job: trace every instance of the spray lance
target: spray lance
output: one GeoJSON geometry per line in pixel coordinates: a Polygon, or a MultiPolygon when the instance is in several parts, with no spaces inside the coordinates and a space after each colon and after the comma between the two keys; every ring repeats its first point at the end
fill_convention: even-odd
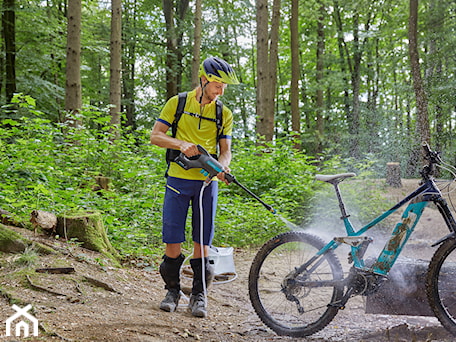
{"type": "MultiPolygon", "coordinates": [[[[224,172],[223,166],[210,154],[200,145],[196,145],[201,154],[188,158],[185,154],[181,153],[174,160],[177,164],[186,170],[193,168],[202,168],[201,173],[206,176],[207,176],[209,180],[216,176],[219,172],[224,172]]],[[[263,205],[266,209],[276,215],[276,210],[271,206],[267,204],[263,201],[256,195],[238,181],[235,176],[229,173],[225,172],[225,179],[230,183],[234,183],[241,187],[245,191],[263,205]]]]}

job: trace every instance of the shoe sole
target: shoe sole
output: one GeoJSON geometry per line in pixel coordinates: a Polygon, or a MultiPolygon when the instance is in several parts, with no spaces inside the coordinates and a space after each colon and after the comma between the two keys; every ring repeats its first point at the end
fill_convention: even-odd
{"type": "Polygon", "coordinates": [[[192,314],[194,317],[203,318],[207,317],[207,312],[192,312],[192,314]]]}
{"type": "Polygon", "coordinates": [[[177,305],[173,307],[174,306],[166,305],[160,305],[160,309],[167,312],[174,312],[176,310],[177,306],[177,305]]]}

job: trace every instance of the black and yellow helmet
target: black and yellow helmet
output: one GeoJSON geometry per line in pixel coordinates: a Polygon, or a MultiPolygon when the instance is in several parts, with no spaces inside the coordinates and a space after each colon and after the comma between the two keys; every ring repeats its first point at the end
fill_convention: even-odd
{"type": "Polygon", "coordinates": [[[235,73],[231,66],[225,61],[223,59],[215,57],[211,57],[204,60],[200,67],[199,74],[200,78],[203,74],[206,78],[210,82],[214,81],[227,84],[240,84],[235,73]]]}

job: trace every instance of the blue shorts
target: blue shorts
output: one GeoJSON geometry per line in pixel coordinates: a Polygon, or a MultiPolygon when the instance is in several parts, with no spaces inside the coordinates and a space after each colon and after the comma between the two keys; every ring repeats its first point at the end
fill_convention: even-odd
{"type": "MultiPolygon", "coordinates": [[[[201,244],[200,235],[200,210],[199,206],[200,192],[204,182],[199,180],[189,180],[171,177],[168,177],[166,187],[163,207],[162,232],[162,239],[164,243],[181,243],[185,241],[185,228],[188,210],[191,203],[192,208],[192,237],[193,241],[201,244]]],[[[203,200],[203,245],[210,245],[214,235],[214,222],[216,211],[218,191],[218,181],[213,181],[204,189],[203,200]]]]}

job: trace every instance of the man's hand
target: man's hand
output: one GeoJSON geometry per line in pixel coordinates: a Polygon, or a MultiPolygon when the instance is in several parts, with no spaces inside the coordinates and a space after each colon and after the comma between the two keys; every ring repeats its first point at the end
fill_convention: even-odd
{"type": "Polygon", "coordinates": [[[228,185],[230,184],[226,178],[225,177],[225,173],[230,173],[231,171],[228,167],[224,167],[224,172],[221,172],[217,174],[217,178],[221,181],[222,181],[226,184],[228,185]]]}
{"type": "Polygon", "coordinates": [[[181,145],[180,143],[180,151],[186,155],[188,157],[196,156],[197,155],[201,154],[199,150],[198,149],[197,145],[185,141],[182,141],[181,145]]]}

